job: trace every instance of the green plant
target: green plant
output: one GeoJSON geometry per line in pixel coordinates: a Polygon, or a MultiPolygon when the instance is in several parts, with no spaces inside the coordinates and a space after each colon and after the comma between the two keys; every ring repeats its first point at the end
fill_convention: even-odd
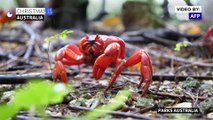
{"type": "Polygon", "coordinates": [[[50,70],[52,71],[50,59],[49,53],[50,49],[50,43],[54,40],[58,38],[63,38],[63,39],[67,37],[67,34],[70,34],[74,32],[71,30],[64,30],[63,32],[56,34],[45,39],[45,43],[46,41],[48,43],[48,47],[47,54],[49,62],[50,70]]]}
{"type": "Polygon", "coordinates": [[[196,88],[200,87],[200,82],[198,80],[191,77],[187,77],[185,81],[183,83],[182,88],[185,89],[198,89],[196,88]]]}
{"type": "Polygon", "coordinates": [[[7,119],[14,116],[16,114],[21,110],[26,110],[35,109],[35,112],[45,113],[44,112],[40,110],[44,110],[45,106],[50,104],[54,104],[62,102],[64,96],[68,93],[71,88],[72,87],[61,83],[54,83],[50,81],[38,79],[34,79],[36,80],[30,80],[33,82],[30,82],[25,86],[22,88],[15,90],[15,94],[13,98],[11,99],[9,103],[0,105],[0,119],[3,120],[7,119]]]}
{"type": "Polygon", "coordinates": [[[188,42],[184,41],[185,42],[179,42],[177,43],[175,48],[173,49],[176,51],[180,51],[182,47],[187,47],[188,46],[188,42]]]}
{"type": "Polygon", "coordinates": [[[122,90],[120,91],[119,91],[117,95],[112,99],[110,101],[108,104],[98,107],[92,111],[88,112],[84,118],[86,118],[88,120],[94,120],[98,118],[99,117],[101,117],[109,113],[110,111],[115,110],[119,108],[125,104],[125,103],[128,99],[129,95],[130,97],[130,92],[127,90],[122,90]]]}
{"type": "Polygon", "coordinates": [[[56,34],[45,39],[45,41],[49,43],[53,40],[57,39],[58,38],[63,38],[63,39],[67,37],[67,34],[70,34],[74,32],[71,30],[64,30],[63,32],[56,34]]]}

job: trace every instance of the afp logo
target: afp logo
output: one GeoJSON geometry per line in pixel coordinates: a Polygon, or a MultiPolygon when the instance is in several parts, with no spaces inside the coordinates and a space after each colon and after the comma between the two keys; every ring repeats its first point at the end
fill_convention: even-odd
{"type": "Polygon", "coordinates": [[[202,13],[200,12],[195,12],[197,13],[194,12],[192,13],[187,14],[189,15],[189,20],[202,20],[202,13]]]}

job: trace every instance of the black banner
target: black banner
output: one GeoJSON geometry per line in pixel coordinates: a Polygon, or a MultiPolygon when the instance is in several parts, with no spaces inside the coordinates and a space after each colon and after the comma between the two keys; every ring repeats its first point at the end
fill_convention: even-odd
{"type": "Polygon", "coordinates": [[[157,108],[157,113],[200,113],[199,108],[157,108]]]}
{"type": "Polygon", "coordinates": [[[44,21],[44,15],[16,15],[16,20],[19,21],[44,21]]]}

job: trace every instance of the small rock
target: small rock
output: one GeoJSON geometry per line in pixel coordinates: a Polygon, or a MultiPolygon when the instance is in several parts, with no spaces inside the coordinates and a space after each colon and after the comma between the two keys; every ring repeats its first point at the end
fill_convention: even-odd
{"type": "Polygon", "coordinates": [[[52,116],[59,116],[57,117],[62,116],[62,113],[60,112],[54,112],[47,110],[46,109],[45,113],[52,116]]]}
{"type": "Polygon", "coordinates": [[[85,105],[86,99],[79,97],[81,98],[75,99],[69,102],[69,105],[72,106],[81,106],[85,105]]]}
{"type": "Polygon", "coordinates": [[[156,118],[157,116],[158,118],[158,115],[156,111],[150,111],[146,113],[145,114],[145,115],[156,118]]]}
{"type": "Polygon", "coordinates": [[[0,92],[6,91],[14,89],[14,86],[12,85],[0,85],[0,92]]]}
{"type": "Polygon", "coordinates": [[[163,82],[163,85],[167,85],[171,84],[171,82],[166,80],[163,82]]]}
{"type": "Polygon", "coordinates": [[[141,89],[134,86],[129,86],[129,91],[134,93],[138,93],[140,90],[141,89]]]}
{"type": "Polygon", "coordinates": [[[82,80],[86,75],[81,73],[73,77],[73,80],[82,80]]]}
{"type": "Polygon", "coordinates": [[[157,86],[151,86],[150,85],[149,90],[156,91],[157,90],[157,86]]]}
{"type": "Polygon", "coordinates": [[[203,81],[205,84],[213,85],[213,81],[211,80],[207,80],[203,81]]]}
{"type": "Polygon", "coordinates": [[[208,93],[209,95],[213,94],[213,85],[206,83],[202,84],[199,88],[203,93],[208,93]]]}
{"type": "Polygon", "coordinates": [[[213,119],[213,112],[209,113],[207,115],[208,120],[209,119],[213,119]]]}
{"type": "Polygon", "coordinates": [[[100,102],[99,99],[96,98],[92,99],[94,98],[87,100],[85,103],[86,107],[93,109],[97,107],[98,106],[100,102]]]}
{"type": "Polygon", "coordinates": [[[169,88],[170,89],[165,90],[170,93],[170,92],[175,91],[173,89],[169,88]]]}
{"type": "Polygon", "coordinates": [[[192,103],[188,102],[182,102],[184,103],[179,103],[172,107],[179,108],[191,108],[192,107],[192,103]]]}
{"type": "Polygon", "coordinates": [[[8,92],[4,92],[0,99],[0,103],[1,103],[4,102],[2,103],[9,102],[11,100],[14,94],[14,91],[6,91],[8,92]]]}
{"type": "Polygon", "coordinates": [[[142,95],[137,92],[132,92],[131,94],[131,98],[136,101],[141,97],[141,96],[142,95]]]}
{"type": "MultiPolygon", "coordinates": [[[[180,120],[178,119],[183,120],[187,120],[191,118],[192,116],[192,114],[190,113],[181,113],[177,114],[170,114],[168,115],[172,118],[170,119],[175,119],[180,120]]],[[[191,108],[192,107],[192,103],[188,102],[182,102],[184,103],[179,103],[173,106],[175,108],[191,108]]]]}
{"type": "Polygon", "coordinates": [[[159,91],[163,91],[168,89],[171,88],[167,85],[168,86],[160,86],[159,91]]]}
{"type": "Polygon", "coordinates": [[[98,83],[103,86],[108,86],[108,80],[104,79],[106,80],[99,80],[98,83]]]}

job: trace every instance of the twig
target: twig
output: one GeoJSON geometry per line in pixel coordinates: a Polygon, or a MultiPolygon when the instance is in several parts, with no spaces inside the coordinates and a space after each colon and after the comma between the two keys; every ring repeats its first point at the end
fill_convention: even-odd
{"type": "Polygon", "coordinates": [[[168,93],[160,92],[156,93],[149,90],[149,91],[151,94],[160,96],[167,97],[179,98],[183,98],[192,99],[192,96],[193,98],[197,97],[197,99],[202,100],[204,100],[208,98],[207,96],[200,96],[196,97],[198,96],[193,96],[194,95],[189,96],[181,95],[168,93]]]}
{"type": "Polygon", "coordinates": [[[24,55],[24,59],[28,59],[32,53],[34,44],[35,44],[36,37],[36,33],[34,31],[30,26],[26,24],[22,24],[21,26],[24,30],[24,31],[30,35],[29,45],[25,54],[24,55]]]}
{"type": "Polygon", "coordinates": [[[194,104],[194,107],[196,104],[196,107],[199,107],[197,103],[198,101],[198,91],[196,97],[194,104]]]}
{"type": "Polygon", "coordinates": [[[155,104],[154,106],[146,107],[142,109],[139,110],[139,113],[145,113],[151,110],[154,110],[156,108],[155,104]]]}
{"type": "MultiPolygon", "coordinates": [[[[188,77],[192,77],[199,80],[205,80],[210,79],[208,80],[213,80],[213,76],[189,76],[191,75],[187,76],[183,76],[169,75],[153,75],[152,80],[156,81],[163,80],[161,81],[166,80],[172,80],[170,81],[176,80],[183,81],[188,77]]],[[[141,76],[141,75],[140,73],[130,72],[123,72],[120,74],[124,75],[133,76],[141,76]]],[[[92,73],[92,71],[90,70],[83,70],[80,72],[85,73],[92,73]]],[[[107,71],[106,70],[105,74],[110,75],[111,75],[111,72],[107,71]]]]}
{"type": "Polygon", "coordinates": [[[0,35],[1,42],[10,42],[10,43],[14,42],[20,44],[24,44],[26,40],[26,38],[20,38],[17,36],[15,36],[11,37],[11,35],[5,36],[0,35]]]}
{"type": "MultiPolygon", "coordinates": [[[[179,67],[175,70],[175,74],[176,74],[180,71],[186,68],[188,68],[196,65],[194,64],[186,64],[184,65],[179,67]]],[[[201,61],[207,63],[209,62],[213,62],[213,59],[209,59],[207,60],[201,61]]]]}
{"type": "Polygon", "coordinates": [[[153,40],[153,41],[167,45],[171,45],[175,46],[177,43],[178,42],[167,39],[155,36],[152,34],[148,33],[144,33],[143,36],[147,39],[153,40]]]}
{"type": "Polygon", "coordinates": [[[14,116],[15,119],[20,120],[43,120],[43,118],[38,117],[34,116],[30,117],[32,116],[19,115],[18,114],[15,118],[14,116]]]}
{"type": "Polygon", "coordinates": [[[183,93],[189,96],[189,98],[190,96],[192,100],[195,101],[194,97],[197,97],[195,96],[194,96],[190,93],[184,90],[183,93]]]}
{"type": "MultiPolygon", "coordinates": [[[[49,79],[52,80],[52,75],[51,73],[47,73],[45,74],[19,74],[21,75],[14,74],[10,74],[0,75],[0,84],[18,84],[23,83],[30,79],[37,78],[49,79]]],[[[188,76],[183,76],[167,75],[153,75],[152,81],[153,79],[153,81],[157,81],[162,80],[160,81],[168,80],[173,81],[177,80],[179,81],[183,81],[188,77],[190,77],[188,76]]],[[[213,76],[190,76],[191,77],[192,77],[199,80],[213,80],[213,76]]],[[[139,73],[125,72],[120,73],[123,75],[136,76],[142,76],[139,73]]],[[[92,71],[90,70],[83,70],[80,72],[85,73],[92,73],[92,71]]],[[[104,73],[107,75],[111,75],[111,72],[107,71],[104,73]]],[[[67,72],[68,76],[72,76],[76,74],[75,72],[72,74],[68,73],[67,72]]]]}
{"type": "Polygon", "coordinates": [[[103,110],[95,110],[85,107],[80,107],[72,106],[68,106],[69,109],[81,110],[88,111],[93,111],[97,112],[97,115],[99,111],[100,112],[108,113],[115,116],[129,117],[139,119],[155,120],[157,120],[159,119],[150,117],[140,114],[129,113],[128,111],[128,113],[126,112],[113,111],[103,110]]]}
{"type": "MultiPolygon", "coordinates": [[[[188,37],[193,38],[197,38],[202,35],[196,35],[190,36],[179,33],[181,32],[171,30],[169,29],[157,29],[143,28],[145,29],[140,29],[140,30],[124,32],[124,33],[119,36],[126,42],[125,38],[131,38],[131,39],[126,41],[129,42],[133,42],[131,41],[132,37],[133,39],[136,38],[137,38],[137,42],[145,42],[149,41],[148,42],[152,41],[163,44],[169,46],[173,45],[174,46],[178,43],[177,39],[175,42],[172,38],[170,39],[166,39],[168,38],[161,37],[161,35],[165,36],[166,35],[173,36],[175,39],[175,36],[181,38],[186,38],[188,37]]],[[[194,41],[196,42],[190,42],[190,46],[200,46],[205,44],[205,43],[198,41],[200,42],[194,41]]]]}
{"type": "MultiPolygon", "coordinates": [[[[0,84],[18,84],[23,83],[30,79],[39,78],[47,79],[51,80],[52,79],[52,75],[47,73],[48,74],[26,74],[18,75],[14,74],[6,75],[0,75],[0,84]]],[[[160,92],[154,93],[156,92],[149,91],[151,94],[161,96],[171,97],[178,98],[185,98],[189,99],[198,97],[196,98],[200,100],[204,100],[208,97],[198,96],[192,96],[194,95],[188,96],[175,94],[160,92]]],[[[160,77],[162,77],[161,75],[160,77]]]]}
{"type": "Polygon", "coordinates": [[[51,80],[52,78],[51,74],[19,74],[21,75],[13,74],[6,74],[4,75],[0,75],[0,84],[19,84],[24,83],[28,80],[38,78],[44,79],[48,79],[51,80]]]}
{"type": "MultiPolygon", "coordinates": [[[[160,53],[158,50],[158,52],[153,50],[147,49],[145,50],[151,55],[155,56],[160,57],[160,56],[165,58],[168,59],[184,63],[191,64],[204,67],[213,67],[213,64],[200,62],[194,62],[183,58],[172,55],[167,54],[163,53],[160,53]]],[[[126,43],[126,48],[131,50],[135,50],[140,48],[141,47],[137,47],[137,46],[126,43]]]]}

